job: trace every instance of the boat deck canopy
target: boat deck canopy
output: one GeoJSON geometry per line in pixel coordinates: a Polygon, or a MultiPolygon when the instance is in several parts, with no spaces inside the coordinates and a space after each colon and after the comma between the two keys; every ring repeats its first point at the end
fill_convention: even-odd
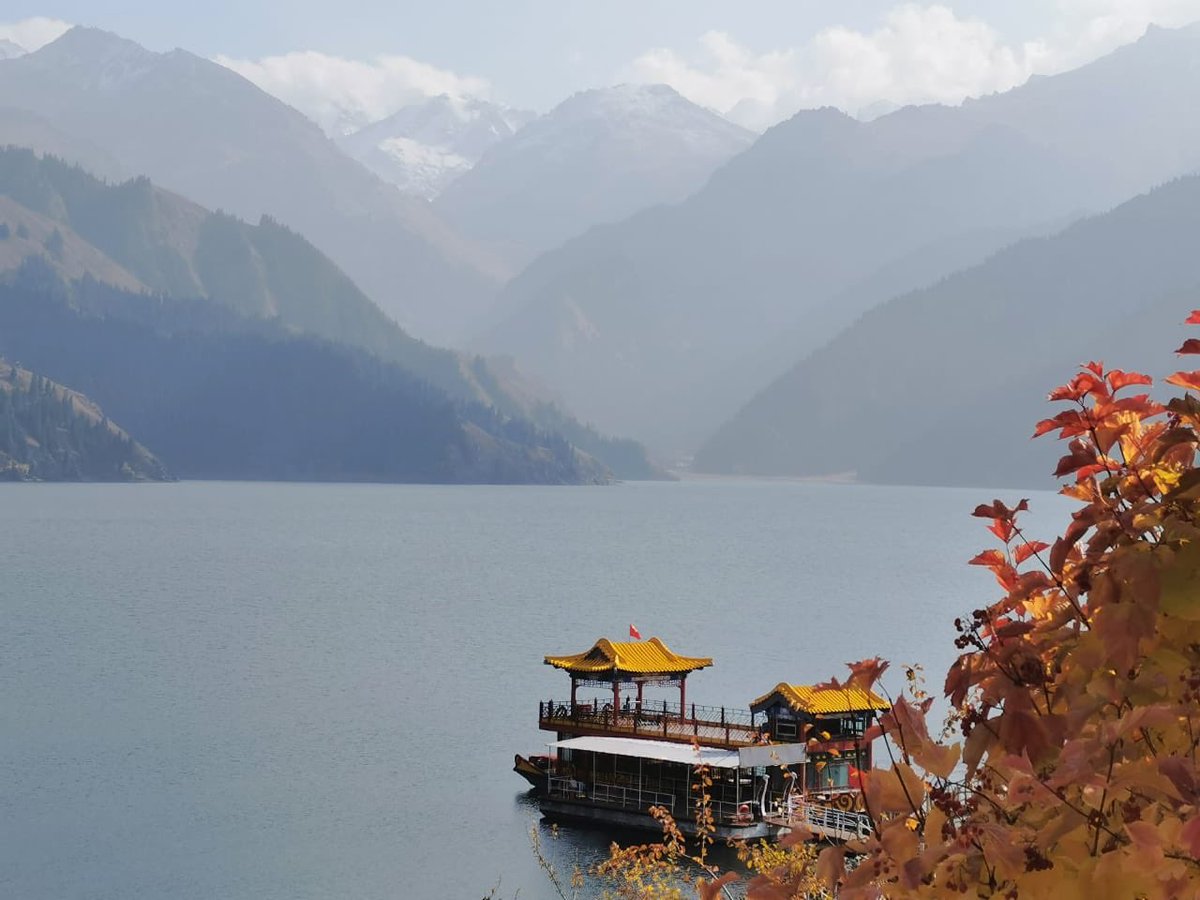
{"type": "Polygon", "coordinates": [[[685,744],[643,739],[614,737],[584,736],[554,742],[548,745],[556,750],[575,750],[693,765],[705,765],[715,768],[744,768],[799,763],[805,760],[805,749],[803,744],[772,745],[734,750],[704,747],[698,748],[685,744]]]}
{"type": "Polygon", "coordinates": [[[554,748],[584,751],[694,765],[706,765],[717,768],[736,768],[740,765],[738,751],[713,748],[696,748],[687,744],[631,738],[584,736],[558,741],[548,745],[554,748]]]}

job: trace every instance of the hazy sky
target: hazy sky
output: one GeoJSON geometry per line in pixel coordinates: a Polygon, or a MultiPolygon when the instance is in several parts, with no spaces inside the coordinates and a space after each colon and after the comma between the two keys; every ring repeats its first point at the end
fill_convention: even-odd
{"type": "MultiPolygon", "coordinates": [[[[361,117],[377,117],[419,96],[447,91],[481,94],[514,105],[543,110],[579,89],[622,81],[666,81],[691,98],[760,128],[806,106],[833,104],[854,112],[875,102],[953,101],[1019,84],[1031,74],[1070,68],[1137,37],[1151,21],[1171,27],[1200,19],[1200,0],[953,0],[940,4],[887,2],[883,0],[603,0],[539,0],[400,2],[393,0],[213,0],[191,3],[156,0],[5,0],[3,18],[9,25],[34,16],[94,25],[120,33],[158,51],[179,46],[224,61],[328,125],[332,110],[356,106],[361,117]]],[[[0,36],[19,38],[21,31],[0,26],[0,36]]]]}

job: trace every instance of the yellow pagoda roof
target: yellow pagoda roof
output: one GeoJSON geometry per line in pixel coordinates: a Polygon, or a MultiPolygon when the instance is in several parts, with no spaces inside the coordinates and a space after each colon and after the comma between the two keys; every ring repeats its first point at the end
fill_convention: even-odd
{"type": "Polygon", "coordinates": [[[771,691],[751,703],[751,709],[761,707],[777,695],[794,709],[816,715],[890,709],[890,704],[875,693],[856,686],[846,686],[839,688],[780,683],[771,691]]]}
{"type": "Polygon", "coordinates": [[[680,656],[672,651],[656,636],[646,641],[632,642],[614,642],[604,638],[600,639],[588,651],[572,655],[553,656],[547,655],[544,660],[546,664],[577,674],[590,675],[601,675],[617,672],[634,675],[683,674],[712,665],[712,658],[680,656]]]}

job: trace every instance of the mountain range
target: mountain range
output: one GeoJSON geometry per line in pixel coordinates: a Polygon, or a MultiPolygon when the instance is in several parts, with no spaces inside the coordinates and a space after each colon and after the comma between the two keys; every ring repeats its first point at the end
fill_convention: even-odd
{"type": "MultiPolygon", "coordinates": [[[[92,327],[145,306],[138,296],[154,296],[164,311],[152,324],[175,339],[180,331],[212,333],[266,335],[276,342],[305,336],[316,341],[303,352],[326,344],[343,348],[354,360],[368,356],[397,369],[396,384],[422,383],[447,406],[468,411],[475,426],[525,435],[536,445],[542,434],[561,442],[567,440],[603,461],[577,469],[583,480],[597,480],[606,463],[624,477],[657,477],[660,473],[647,461],[644,450],[634,442],[603,437],[525,389],[508,370],[415,340],[393,323],[330,261],[300,236],[266,217],[252,226],[224,213],[213,213],[142,178],[106,185],[77,167],[20,148],[0,149],[0,273],[18,271],[32,261],[49,269],[68,294],[98,295],[78,286],[84,280],[118,288],[119,305],[93,303],[86,320],[92,327]]],[[[96,395],[107,405],[120,407],[124,397],[103,391],[96,395]]],[[[522,476],[512,466],[504,480],[537,479],[536,471],[522,476]]],[[[572,480],[571,469],[549,475],[554,480],[572,480]]],[[[354,371],[376,371],[376,366],[359,361],[354,371]]]]}
{"type": "Polygon", "coordinates": [[[1029,442],[1034,423],[1056,412],[1045,403],[1048,390],[1070,378],[1080,363],[1100,358],[1111,366],[1162,375],[1174,370],[1171,351],[1180,341],[1182,322],[1200,295],[1200,261],[1193,249],[1200,227],[1200,175],[1170,182],[1107,213],[1079,221],[1054,236],[1021,241],[979,265],[880,305],[763,390],[696,453],[696,468],[710,472],[813,476],[853,473],[863,480],[896,483],[1020,486],[1044,482],[1062,451],[1049,441],[1029,442]]]}
{"type": "Polygon", "coordinates": [[[1186,112],[1200,107],[1200,86],[1191,71],[1200,46],[1200,28],[1151,30],[1141,40],[1073,72],[1033,80],[1018,89],[965,103],[960,107],[909,107],[864,123],[831,109],[805,111],[777,126],[715,172],[706,185],[681,203],[642,211],[621,222],[596,228],[539,258],[505,287],[478,348],[512,354],[536,376],[555,386],[575,412],[602,428],[638,435],[664,452],[687,452],[737,410],[736,392],[714,391],[713,384],[764,385],[781,371],[778,338],[788,332],[798,336],[792,362],[825,343],[864,309],[836,302],[859,283],[877,281],[862,299],[870,305],[982,261],[1021,235],[1043,234],[1087,212],[1102,210],[1200,164],[1200,120],[1186,112]],[[888,287],[888,271],[908,273],[888,287]]]}

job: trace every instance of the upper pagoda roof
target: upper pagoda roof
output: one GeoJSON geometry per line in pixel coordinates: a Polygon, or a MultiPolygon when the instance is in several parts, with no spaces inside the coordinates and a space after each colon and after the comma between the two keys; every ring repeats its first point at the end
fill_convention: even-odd
{"type": "Polygon", "coordinates": [[[815,715],[890,709],[890,704],[877,694],[857,686],[825,687],[780,683],[771,691],[751,702],[751,710],[756,712],[767,706],[773,705],[772,701],[779,700],[796,710],[815,715]]]}
{"type": "Polygon", "coordinates": [[[605,638],[600,639],[587,651],[572,655],[546,656],[544,663],[576,674],[592,676],[611,674],[642,675],[682,675],[712,665],[712,658],[680,656],[672,651],[656,636],[646,641],[632,642],[613,642],[605,638]]]}

